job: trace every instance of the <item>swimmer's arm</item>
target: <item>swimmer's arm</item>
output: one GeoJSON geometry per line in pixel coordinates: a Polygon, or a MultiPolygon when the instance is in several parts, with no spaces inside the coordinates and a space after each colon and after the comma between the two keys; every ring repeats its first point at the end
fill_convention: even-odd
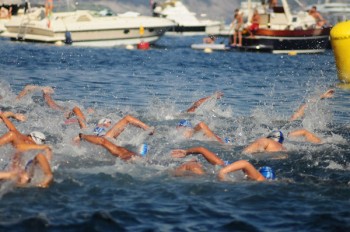
{"type": "Polygon", "coordinates": [[[22,98],[28,94],[35,91],[40,91],[41,89],[41,87],[40,86],[30,85],[26,85],[22,91],[17,95],[16,100],[18,100],[22,98]]]}
{"type": "Polygon", "coordinates": [[[195,147],[185,150],[175,150],[171,152],[172,157],[177,158],[182,158],[190,154],[199,154],[203,156],[208,162],[214,165],[224,165],[224,161],[219,158],[216,154],[203,147],[195,147]]]}
{"type": "Polygon", "coordinates": [[[290,121],[293,121],[298,119],[302,117],[303,115],[304,117],[305,111],[306,107],[307,109],[307,104],[303,104],[303,105],[299,107],[297,111],[291,116],[290,121]]]}
{"type": "Polygon", "coordinates": [[[85,115],[83,113],[79,107],[74,107],[72,111],[73,111],[73,112],[76,116],[77,118],[81,129],[87,128],[85,115]]]}
{"type": "Polygon", "coordinates": [[[38,187],[47,188],[52,183],[53,179],[53,174],[49,163],[45,156],[41,154],[38,154],[35,158],[39,166],[42,170],[44,174],[44,178],[38,185],[38,187]]]}
{"type": "Polygon", "coordinates": [[[218,178],[223,181],[226,179],[226,175],[229,173],[234,172],[240,170],[242,170],[250,179],[258,181],[264,181],[265,179],[260,173],[258,170],[256,170],[254,166],[247,161],[243,160],[239,160],[223,168],[219,171],[218,178]]]}
{"type": "MultiPolygon", "coordinates": [[[[213,96],[209,96],[207,97],[202,98],[195,102],[193,104],[190,108],[187,109],[187,112],[195,112],[196,109],[205,102],[213,96]]],[[[223,95],[223,93],[221,92],[216,92],[215,94],[217,99],[220,99],[223,95]]]]}
{"type": "Polygon", "coordinates": [[[15,113],[8,111],[4,112],[3,111],[3,115],[7,117],[8,118],[10,117],[15,119],[19,121],[26,121],[26,116],[23,114],[15,113]]]}
{"type": "Polygon", "coordinates": [[[45,101],[49,107],[55,110],[64,110],[64,108],[58,105],[52,98],[50,93],[43,91],[43,96],[45,101]]]}
{"type": "Polygon", "coordinates": [[[322,142],[322,140],[314,134],[311,132],[305,129],[299,129],[291,132],[289,132],[288,137],[304,137],[305,141],[312,143],[316,143],[317,144],[322,142]]]}
{"type": "MultiPolygon", "coordinates": [[[[302,104],[304,105],[300,106],[298,110],[291,116],[290,121],[293,121],[300,118],[300,117],[304,116],[305,112],[306,107],[307,109],[307,104],[302,104]]],[[[321,100],[329,98],[332,98],[334,95],[335,91],[334,89],[330,89],[328,90],[319,96],[320,101],[321,100]]],[[[317,101],[319,99],[315,98],[313,100],[312,98],[309,102],[313,103],[317,101]]]]}
{"type": "Polygon", "coordinates": [[[24,151],[39,150],[44,150],[46,154],[47,159],[50,161],[52,158],[52,150],[50,146],[46,145],[33,144],[29,144],[21,143],[23,144],[19,144],[16,146],[17,150],[24,152],[24,151]]]}
{"type": "Polygon", "coordinates": [[[196,132],[201,131],[209,138],[212,138],[223,144],[224,144],[223,140],[210,129],[205,123],[201,122],[199,123],[194,127],[194,131],[196,132]]]}
{"type": "Polygon", "coordinates": [[[10,131],[14,131],[17,132],[17,130],[14,124],[7,118],[6,113],[0,113],[0,117],[6,126],[10,131]]]}

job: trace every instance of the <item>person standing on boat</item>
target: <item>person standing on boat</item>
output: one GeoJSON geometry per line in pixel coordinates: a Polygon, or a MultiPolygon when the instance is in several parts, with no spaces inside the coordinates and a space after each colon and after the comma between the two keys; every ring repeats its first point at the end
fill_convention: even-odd
{"type": "Polygon", "coordinates": [[[239,9],[237,9],[235,10],[234,19],[232,23],[232,26],[234,30],[233,37],[233,43],[230,45],[234,47],[236,47],[234,46],[241,47],[242,45],[242,32],[244,28],[243,19],[243,18],[242,14],[239,9]],[[237,40],[238,38],[238,42],[237,44],[237,40]]]}
{"type": "Polygon", "coordinates": [[[255,9],[253,15],[251,19],[251,24],[247,29],[250,35],[250,37],[254,37],[254,33],[259,29],[260,16],[258,11],[259,10],[255,9]]]}
{"type": "Polygon", "coordinates": [[[317,10],[317,8],[318,7],[314,6],[309,10],[309,15],[310,15],[314,18],[316,22],[316,26],[320,28],[327,24],[327,22],[317,10]]]}

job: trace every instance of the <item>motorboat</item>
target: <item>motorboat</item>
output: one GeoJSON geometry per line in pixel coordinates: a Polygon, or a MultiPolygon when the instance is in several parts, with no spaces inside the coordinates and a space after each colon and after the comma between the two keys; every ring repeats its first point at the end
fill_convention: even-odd
{"type": "MultiPolygon", "coordinates": [[[[349,20],[350,18],[350,5],[349,1],[343,1],[326,0],[322,1],[318,1],[318,3],[313,5],[317,7],[317,11],[321,13],[330,23],[334,25],[339,22],[349,20]]],[[[310,5],[309,8],[311,7],[310,5]]]]}
{"type": "MultiPolygon", "coordinates": [[[[296,13],[292,13],[287,0],[281,0],[282,5],[271,8],[262,4],[260,0],[249,0],[241,4],[241,11],[244,15],[244,18],[249,22],[253,10],[257,9],[260,15],[259,28],[253,32],[253,36],[243,32],[243,37],[242,46],[237,47],[238,50],[249,51],[260,51],[276,53],[320,53],[325,51],[329,45],[329,36],[331,27],[329,26],[320,27],[316,26],[316,20],[305,11],[300,11],[296,13]],[[253,9],[254,3],[256,3],[255,7],[253,9]]],[[[220,32],[218,36],[228,36],[232,39],[233,29],[234,25],[230,25],[220,32]]],[[[245,28],[248,28],[249,23],[246,23],[245,28]]]]}
{"type": "Polygon", "coordinates": [[[114,16],[100,16],[97,12],[86,10],[76,10],[64,12],[57,12],[53,11],[47,15],[47,10],[43,7],[36,7],[36,9],[19,17],[14,18],[5,23],[6,31],[1,34],[2,37],[10,38],[12,40],[38,42],[61,44],[70,44],[80,46],[108,46],[135,45],[142,42],[153,43],[163,36],[166,31],[170,30],[175,26],[174,22],[168,19],[151,17],[152,16],[142,16],[138,13],[134,12],[127,12],[123,14],[119,14],[114,16]]]}
{"type": "Polygon", "coordinates": [[[216,21],[205,18],[207,16],[203,13],[199,19],[196,15],[196,13],[190,11],[181,1],[177,0],[168,0],[161,3],[154,2],[152,7],[153,9],[153,16],[161,18],[169,19],[175,22],[176,26],[171,30],[166,33],[169,34],[193,35],[206,34],[217,34],[223,25],[223,23],[219,21],[216,21]]]}
{"type": "Polygon", "coordinates": [[[21,0],[0,0],[0,33],[4,32],[6,29],[4,25],[7,22],[13,17],[17,17],[17,16],[19,9],[24,7],[24,5],[21,0]]]}

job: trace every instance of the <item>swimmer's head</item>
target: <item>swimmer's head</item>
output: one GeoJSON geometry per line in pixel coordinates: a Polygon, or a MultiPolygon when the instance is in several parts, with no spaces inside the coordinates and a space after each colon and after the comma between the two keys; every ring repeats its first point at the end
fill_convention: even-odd
{"type": "Polygon", "coordinates": [[[259,170],[259,171],[266,179],[270,180],[274,180],[276,177],[275,178],[275,173],[273,169],[269,167],[265,166],[263,168],[262,166],[259,170]]]}
{"type": "Polygon", "coordinates": [[[41,145],[45,143],[46,137],[42,132],[36,131],[34,131],[30,133],[30,136],[36,144],[41,145]]]}
{"type": "Polygon", "coordinates": [[[282,132],[280,131],[273,131],[266,137],[274,140],[275,140],[275,141],[280,143],[282,144],[284,140],[284,137],[282,132]]]}
{"type": "Polygon", "coordinates": [[[192,125],[190,121],[183,119],[182,121],[181,119],[177,125],[177,127],[185,127],[192,128],[192,125]]]}
{"type": "Polygon", "coordinates": [[[108,127],[111,126],[106,124],[111,124],[112,123],[111,119],[107,118],[103,118],[98,121],[98,125],[103,125],[107,127],[108,127]]]}

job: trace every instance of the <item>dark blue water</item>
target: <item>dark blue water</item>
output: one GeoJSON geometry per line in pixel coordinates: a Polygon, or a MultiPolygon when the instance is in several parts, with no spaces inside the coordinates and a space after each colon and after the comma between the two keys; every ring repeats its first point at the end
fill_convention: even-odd
{"type": "MultiPolygon", "coordinates": [[[[208,54],[190,49],[191,43],[201,43],[201,37],[164,37],[149,51],[128,50],[121,48],[94,48],[60,47],[38,44],[16,43],[5,40],[0,41],[0,92],[2,109],[25,113],[29,120],[23,123],[15,123],[23,134],[37,129],[44,132],[53,148],[54,156],[52,163],[55,180],[49,189],[39,189],[34,187],[17,188],[8,182],[2,182],[0,189],[0,231],[350,231],[350,179],[349,90],[337,88],[338,83],[332,50],[323,54],[290,56],[259,53],[215,52],[208,54]],[[116,121],[129,113],[157,129],[153,137],[138,128],[128,127],[117,140],[117,144],[135,150],[145,141],[151,148],[146,160],[133,163],[126,163],[112,156],[102,148],[84,142],[79,146],[73,145],[71,141],[80,131],[77,125],[63,125],[63,115],[48,108],[44,103],[40,93],[31,94],[19,102],[14,102],[14,97],[27,84],[47,85],[56,87],[53,97],[59,104],[68,108],[78,105],[85,111],[89,107],[95,108],[95,114],[88,116],[90,127],[102,117],[106,116],[116,121]],[[208,173],[201,177],[175,177],[170,173],[180,162],[169,157],[170,150],[180,148],[188,148],[193,146],[204,146],[217,153],[222,159],[233,161],[245,158],[257,167],[267,165],[275,168],[278,181],[259,183],[242,179],[240,173],[230,175],[230,181],[224,182],[217,181],[215,169],[200,158],[208,173]],[[284,133],[304,127],[322,137],[324,144],[314,145],[286,138],[285,142],[288,158],[275,160],[270,154],[242,155],[243,148],[255,139],[266,134],[274,128],[281,128],[284,133]],[[204,120],[220,137],[228,137],[233,141],[231,145],[220,145],[199,135],[187,141],[175,132],[174,127],[179,119],[185,117],[180,113],[198,99],[212,94],[216,91],[221,91],[225,94],[221,100],[208,102],[194,115],[185,115],[194,123],[204,120]],[[287,119],[300,104],[322,93],[330,87],[337,89],[334,98],[318,102],[310,107],[303,119],[289,124],[287,119]]],[[[0,162],[4,170],[11,157],[12,148],[4,145],[0,162]]],[[[6,133],[6,128],[0,124],[0,134],[6,133]]]]}

